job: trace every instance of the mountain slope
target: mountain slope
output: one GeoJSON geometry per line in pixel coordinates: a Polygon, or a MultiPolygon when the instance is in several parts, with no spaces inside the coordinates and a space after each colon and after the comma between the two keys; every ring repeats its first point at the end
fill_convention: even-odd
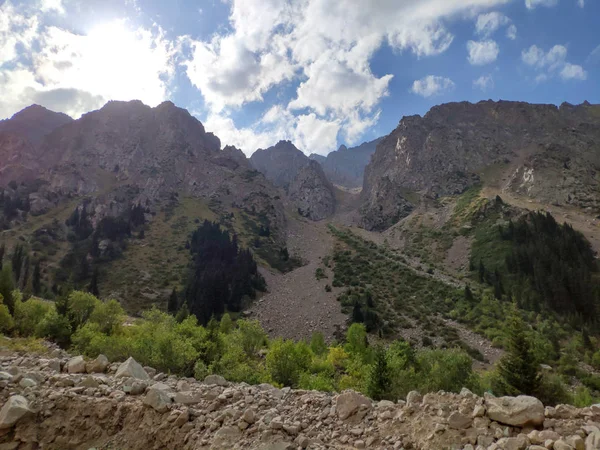
{"type": "Polygon", "coordinates": [[[328,179],[335,184],[347,188],[355,188],[362,187],[363,181],[364,170],[369,162],[372,155],[375,151],[376,147],[383,138],[381,137],[369,142],[365,142],[359,146],[348,148],[343,145],[336,151],[330,153],[325,157],[314,154],[310,155],[310,158],[316,160],[321,164],[328,179]]]}
{"type": "Polygon", "coordinates": [[[576,106],[564,104],[558,108],[553,105],[535,105],[521,102],[486,101],[473,104],[467,102],[446,104],[434,107],[424,117],[416,116],[404,117],[397,128],[388,136],[382,140],[365,171],[362,215],[366,227],[372,229],[386,229],[409,211],[402,202],[385,203],[389,195],[401,197],[410,203],[408,192],[422,192],[433,196],[459,194],[469,187],[480,182],[500,184],[503,189],[550,204],[568,204],[597,211],[600,207],[600,180],[597,175],[600,168],[600,155],[597,144],[600,140],[600,107],[586,103],[576,106]],[[383,218],[374,224],[367,218],[376,211],[383,218]],[[378,195],[378,191],[387,192],[386,196],[378,195]]]}
{"type": "Polygon", "coordinates": [[[287,187],[295,177],[301,168],[308,164],[309,158],[289,141],[280,141],[274,146],[264,149],[259,149],[250,156],[250,162],[254,168],[264,174],[266,178],[272,182],[275,186],[288,188],[287,187]]]}

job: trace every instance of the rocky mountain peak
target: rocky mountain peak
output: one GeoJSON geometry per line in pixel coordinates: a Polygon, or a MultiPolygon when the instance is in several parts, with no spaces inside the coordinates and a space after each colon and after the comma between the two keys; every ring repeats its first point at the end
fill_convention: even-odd
{"type": "Polygon", "coordinates": [[[267,179],[277,186],[282,187],[287,187],[302,167],[308,164],[309,158],[289,141],[279,141],[276,145],[266,149],[260,149],[253,153],[250,159],[252,166],[257,170],[263,173],[267,179]]]}
{"type": "Polygon", "coordinates": [[[23,139],[27,140],[34,145],[39,145],[44,137],[56,129],[73,121],[68,115],[51,111],[40,105],[32,105],[14,114],[10,119],[0,121],[0,133],[8,133],[16,135],[23,139]]]}
{"type": "Polygon", "coordinates": [[[333,186],[326,176],[321,166],[317,161],[309,160],[308,164],[303,167],[292,181],[289,187],[289,193],[290,199],[294,202],[297,207],[299,214],[312,220],[321,220],[332,215],[335,210],[335,192],[333,186]]]}

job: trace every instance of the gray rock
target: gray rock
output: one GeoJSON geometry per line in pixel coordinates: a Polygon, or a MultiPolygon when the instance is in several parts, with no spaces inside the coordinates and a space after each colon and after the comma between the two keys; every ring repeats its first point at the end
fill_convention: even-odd
{"type": "Polygon", "coordinates": [[[144,404],[152,408],[158,412],[162,413],[166,412],[169,408],[173,401],[169,393],[169,387],[160,383],[155,384],[148,389],[143,401],[144,404]]]}
{"type": "Polygon", "coordinates": [[[457,429],[465,429],[470,427],[473,422],[472,418],[460,413],[456,411],[451,413],[448,419],[448,424],[450,428],[457,429]]]}
{"type": "Polygon", "coordinates": [[[25,397],[18,395],[14,395],[9,398],[0,411],[0,429],[5,429],[10,428],[16,424],[20,420],[24,417],[32,413],[29,407],[29,403],[25,397]]]}
{"type": "Polygon", "coordinates": [[[108,358],[104,355],[100,354],[97,358],[91,361],[86,364],[86,369],[87,373],[104,373],[108,367],[109,363],[108,358]]]}
{"type": "Polygon", "coordinates": [[[204,384],[211,385],[226,386],[229,384],[228,383],[225,379],[225,378],[219,375],[208,375],[204,380],[204,384]]]}
{"type": "Polygon", "coordinates": [[[124,362],[119,366],[115,375],[115,378],[123,378],[127,377],[134,378],[142,380],[148,380],[151,378],[149,376],[140,364],[135,361],[131,356],[124,362]]]}
{"type": "Polygon", "coordinates": [[[352,391],[347,391],[337,396],[336,407],[336,411],[340,419],[344,420],[357,413],[360,408],[365,407],[369,410],[372,406],[371,400],[362,395],[352,391]]]}
{"type": "Polygon", "coordinates": [[[423,400],[423,396],[417,391],[410,391],[407,395],[406,399],[406,403],[409,405],[414,404],[420,404],[423,400]]]}
{"type": "Polygon", "coordinates": [[[66,371],[69,373],[85,373],[86,369],[86,364],[84,360],[83,356],[78,356],[71,358],[66,364],[66,371]]]}
{"type": "Polygon", "coordinates": [[[538,399],[529,396],[507,397],[494,397],[486,394],[485,399],[485,404],[487,412],[487,416],[491,419],[503,424],[520,427],[529,426],[538,426],[543,424],[545,417],[543,404],[538,399]]]}

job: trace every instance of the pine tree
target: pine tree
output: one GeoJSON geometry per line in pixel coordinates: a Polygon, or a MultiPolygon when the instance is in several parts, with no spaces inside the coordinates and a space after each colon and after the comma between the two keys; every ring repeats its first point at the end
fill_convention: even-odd
{"type": "Polygon", "coordinates": [[[29,257],[28,255],[24,257],[23,266],[23,271],[21,279],[21,287],[23,290],[27,287],[29,280],[29,272],[30,270],[29,257]]]}
{"type": "MultiPolygon", "coordinates": [[[[174,314],[178,311],[179,305],[177,292],[175,288],[173,288],[172,292],[169,297],[167,306],[167,310],[170,314],[174,314]]],[[[187,309],[187,303],[184,303],[184,304],[187,309]]]]}
{"type": "Polygon", "coordinates": [[[513,395],[525,394],[526,395],[535,395],[538,391],[540,383],[540,376],[537,362],[532,351],[531,345],[526,335],[526,327],[515,304],[509,318],[509,325],[508,334],[509,340],[506,354],[499,363],[498,371],[508,394],[513,395]]]}
{"type": "Polygon", "coordinates": [[[3,298],[3,302],[7,307],[11,315],[14,315],[14,300],[12,294],[14,288],[12,276],[12,270],[9,264],[6,264],[0,272],[0,294],[3,298]]]}
{"type": "Polygon", "coordinates": [[[4,243],[0,246],[0,271],[2,270],[3,266],[3,261],[6,250],[6,247],[4,243]]]}
{"type": "Polygon", "coordinates": [[[38,259],[34,267],[32,283],[32,287],[34,295],[39,296],[41,292],[41,275],[40,262],[38,259]]]}
{"type": "Polygon", "coordinates": [[[469,285],[467,284],[465,287],[464,293],[464,297],[467,302],[471,303],[474,301],[474,297],[469,285]]]}
{"type": "Polygon", "coordinates": [[[480,282],[483,283],[485,279],[485,267],[482,260],[480,260],[479,265],[478,273],[480,282]]]}
{"type": "Polygon", "coordinates": [[[88,291],[93,295],[97,297],[99,297],[98,278],[98,271],[97,266],[93,271],[90,283],[88,287],[88,291]]]}
{"type": "Polygon", "coordinates": [[[188,308],[187,303],[183,303],[183,304],[179,310],[178,310],[176,315],[175,316],[175,320],[179,323],[183,322],[185,319],[189,317],[190,313],[188,308]]]}
{"type": "Polygon", "coordinates": [[[386,399],[390,396],[391,386],[391,379],[390,372],[387,361],[387,352],[383,346],[378,346],[375,351],[375,360],[373,365],[371,366],[367,388],[369,396],[376,400],[386,399]]]}
{"type": "Polygon", "coordinates": [[[363,314],[361,305],[359,301],[355,301],[352,313],[352,322],[355,323],[363,323],[364,321],[364,314],[363,314]]]}
{"type": "Polygon", "coordinates": [[[21,244],[16,244],[12,257],[12,267],[16,283],[18,284],[21,278],[21,274],[23,266],[23,262],[25,255],[25,250],[21,244]]]}

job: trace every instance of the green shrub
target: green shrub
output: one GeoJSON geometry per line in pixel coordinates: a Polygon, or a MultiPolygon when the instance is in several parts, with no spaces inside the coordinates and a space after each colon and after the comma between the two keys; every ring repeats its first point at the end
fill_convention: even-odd
{"type": "MultiPolygon", "coordinates": [[[[15,325],[13,318],[10,314],[7,306],[3,304],[0,304],[0,332],[4,334],[8,334],[12,331],[15,325]]],[[[0,294],[0,300],[2,299],[0,294]]]]}
{"type": "Polygon", "coordinates": [[[308,367],[311,360],[311,352],[308,346],[304,342],[295,343],[290,340],[277,339],[272,342],[266,359],[267,369],[269,374],[276,383],[285,386],[297,386],[299,381],[300,376],[304,368],[308,367]]]}
{"type": "Polygon", "coordinates": [[[55,308],[52,308],[43,318],[36,327],[36,336],[49,339],[57,343],[62,346],[66,346],[70,341],[72,331],[70,322],[65,316],[59,315],[55,308]]]}
{"type": "Polygon", "coordinates": [[[35,335],[36,329],[38,325],[42,320],[54,307],[51,303],[32,298],[24,302],[19,297],[15,299],[15,311],[14,318],[16,331],[23,337],[35,335]]]}

